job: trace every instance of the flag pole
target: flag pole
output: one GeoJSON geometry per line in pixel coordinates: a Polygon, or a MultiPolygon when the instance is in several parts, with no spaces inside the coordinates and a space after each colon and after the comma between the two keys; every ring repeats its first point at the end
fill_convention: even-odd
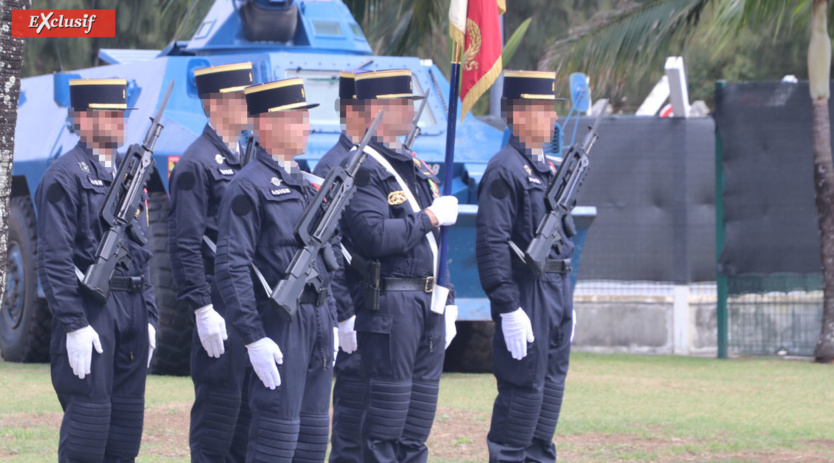
{"type": "MultiPolygon", "coordinates": [[[[460,80],[460,64],[461,46],[456,40],[453,46],[451,65],[449,101],[449,111],[447,117],[447,131],[445,159],[445,171],[442,194],[450,195],[452,191],[454,160],[454,151],[460,80]]],[[[444,225],[441,229],[440,248],[438,266],[438,284],[442,286],[446,285],[448,245],[448,227],[444,225]]]]}

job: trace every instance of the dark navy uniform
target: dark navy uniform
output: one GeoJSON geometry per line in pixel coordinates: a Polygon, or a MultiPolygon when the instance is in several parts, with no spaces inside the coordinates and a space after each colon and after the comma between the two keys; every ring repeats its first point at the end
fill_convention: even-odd
{"type": "MultiPolygon", "coordinates": [[[[326,453],[329,423],[329,402],[333,368],[335,315],[327,294],[318,294],[306,289],[294,321],[290,322],[272,306],[266,293],[250,269],[250,263],[254,263],[271,286],[283,278],[294,255],[300,248],[293,231],[315,190],[298,174],[289,174],[262,148],[258,147],[255,154],[257,161],[246,166],[230,184],[220,206],[218,246],[216,260],[217,283],[226,306],[228,320],[239,333],[246,346],[267,336],[277,344],[284,354],[283,364],[278,366],[282,384],[274,390],[269,389],[254,375],[250,373],[249,400],[252,416],[247,461],[323,461],[326,453]]],[[[320,256],[317,263],[320,274],[325,275],[324,288],[328,288],[330,276],[320,256]]]]}
{"type": "MultiPolygon", "coordinates": [[[[218,213],[221,201],[230,182],[241,168],[239,155],[232,152],[211,126],[206,125],[201,135],[188,148],[177,163],[171,178],[171,205],[169,219],[169,246],[172,268],[179,290],[178,299],[194,310],[213,304],[214,309],[225,318],[222,301],[214,276],[214,252],[204,240],[204,236],[213,243],[217,243],[218,213]]],[[[191,356],[191,373],[195,390],[195,399],[191,414],[190,442],[192,462],[241,461],[245,459],[249,423],[251,416],[245,395],[246,389],[245,383],[248,358],[243,342],[234,330],[227,329],[229,338],[225,342],[225,353],[218,358],[210,357],[203,347],[196,328],[193,332],[191,356]]]]}
{"type": "MultiPolygon", "coordinates": [[[[365,407],[366,389],[361,370],[360,356],[358,350],[351,353],[340,351],[337,357],[334,372],[336,379],[333,389],[333,420],[331,442],[330,463],[361,461],[361,425],[365,407]]],[[[341,266],[337,272],[331,285],[337,310],[337,321],[342,322],[355,315],[353,297],[350,293],[346,279],[346,262],[341,252],[336,248],[336,256],[341,266]]],[[[354,144],[343,132],[336,143],[321,159],[312,173],[325,178],[333,167],[347,162],[354,144]]],[[[341,236],[337,236],[334,245],[341,243],[341,236]]]]}
{"type": "MultiPolygon", "coordinates": [[[[572,297],[569,274],[550,272],[538,277],[517,262],[508,244],[511,240],[524,250],[533,238],[539,223],[546,212],[544,197],[548,184],[555,175],[555,169],[543,159],[539,160],[521,147],[517,138],[513,136],[507,145],[492,158],[479,185],[476,246],[478,267],[481,283],[491,302],[492,316],[496,323],[493,359],[498,388],[488,440],[491,461],[509,462],[556,461],[556,451],[552,441],[560,410],[568,364],[572,323],[572,297]],[[512,359],[504,339],[500,314],[516,311],[521,306],[531,322],[535,339],[523,360],[512,359]]],[[[553,260],[569,259],[573,251],[573,243],[567,239],[568,244],[562,255],[550,254],[553,260]]]]}
{"type": "MultiPolygon", "coordinates": [[[[38,275],[53,314],[52,335],[50,347],[52,382],[64,411],[58,453],[60,462],[133,461],[139,450],[143,425],[145,385],[149,352],[149,323],[156,326],[158,318],[148,265],[151,254],[144,246],[127,238],[131,264],[129,269],[122,265],[118,266],[111,281],[111,292],[108,301],[102,304],[83,290],[76,275],[75,267],[84,273],[94,261],[95,252],[106,229],[100,217],[100,211],[113,176],[82,143],[53,162],[46,172],[35,194],[38,216],[38,275]],[[99,334],[103,354],[93,351],[91,373],[81,380],[73,373],[67,357],[66,334],[89,325],[99,334]]],[[[143,206],[140,214],[131,224],[148,236],[147,213],[143,206]]]]}
{"type": "Polygon", "coordinates": [[[434,273],[434,258],[426,234],[432,232],[439,241],[438,230],[423,209],[431,205],[437,194],[437,179],[428,167],[406,151],[389,150],[374,139],[368,146],[384,156],[412,191],[422,211],[415,213],[401,194],[402,190],[395,177],[373,158],[368,157],[357,175],[359,187],[344,215],[345,240],[352,255],[369,260],[377,260],[381,263],[382,288],[377,311],[357,292],[355,328],[357,332],[363,372],[367,379],[369,399],[363,426],[363,461],[427,461],[428,453],[425,443],[429,435],[435,414],[437,397],[445,352],[445,316],[431,312],[431,282],[426,282],[434,273]]]}

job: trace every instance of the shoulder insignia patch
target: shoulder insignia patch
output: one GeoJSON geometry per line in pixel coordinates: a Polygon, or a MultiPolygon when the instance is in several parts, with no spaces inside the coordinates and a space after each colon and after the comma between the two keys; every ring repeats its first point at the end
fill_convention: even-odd
{"type": "Polygon", "coordinates": [[[271,184],[277,187],[278,185],[279,187],[282,183],[281,179],[280,179],[276,177],[272,177],[271,180],[271,184]]]}
{"type": "Polygon", "coordinates": [[[229,176],[234,174],[234,170],[229,168],[229,169],[220,168],[219,171],[222,175],[224,175],[229,176]]]}
{"type": "Polygon", "coordinates": [[[407,197],[404,191],[393,191],[388,196],[388,204],[393,206],[396,205],[401,205],[407,201],[407,197]]]}
{"type": "Polygon", "coordinates": [[[532,171],[530,167],[526,164],[523,167],[525,171],[528,175],[532,175],[532,171]]]}
{"type": "Polygon", "coordinates": [[[541,180],[538,178],[533,176],[529,176],[527,180],[531,183],[538,184],[542,184],[541,180]]]}
{"type": "Polygon", "coordinates": [[[223,164],[224,160],[223,156],[221,154],[217,153],[215,156],[215,161],[219,164],[223,164]]]}
{"type": "Polygon", "coordinates": [[[82,172],[89,174],[90,172],[89,166],[83,161],[80,161],[78,164],[82,172]]]}
{"type": "Polygon", "coordinates": [[[287,194],[291,192],[291,188],[283,187],[285,188],[274,189],[270,189],[270,191],[273,196],[277,196],[287,194]]]}
{"type": "Polygon", "coordinates": [[[95,179],[90,177],[89,180],[92,185],[99,186],[103,186],[103,184],[102,180],[98,179],[95,179]]]}

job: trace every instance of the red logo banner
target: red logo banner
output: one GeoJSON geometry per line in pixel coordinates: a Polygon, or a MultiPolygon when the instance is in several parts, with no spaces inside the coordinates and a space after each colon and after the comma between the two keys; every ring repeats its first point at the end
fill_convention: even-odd
{"type": "Polygon", "coordinates": [[[115,37],[115,10],[12,10],[12,37],[29,37],[115,37]]]}

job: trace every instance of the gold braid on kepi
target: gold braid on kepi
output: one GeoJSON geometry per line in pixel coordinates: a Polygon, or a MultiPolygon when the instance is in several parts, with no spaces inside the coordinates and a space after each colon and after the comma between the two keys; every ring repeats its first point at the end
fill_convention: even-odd
{"type": "Polygon", "coordinates": [[[292,78],[248,87],[244,90],[249,116],[253,116],[265,113],[315,108],[320,104],[307,102],[302,78],[292,78]]]}
{"type": "Polygon", "coordinates": [[[555,97],[555,89],[556,77],[555,72],[541,71],[505,70],[502,98],[510,100],[530,100],[561,101],[565,99],[555,97]]]}
{"type": "Polygon", "coordinates": [[[202,99],[212,93],[227,93],[242,92],[246,87],[251,86],[253,82],[252,71],[252,62],[241,63],[213,66],[194,70],[195,81],[198,94],[202,99]]]}
{"type": "Polygon", "coordinates": [[[126,79],[111,78],[106,79],[78,79],[70,80],[69,84],[70,88],[70,99],[71,105],[75,111],[94,110],[123,110],[136,109],[127,107],[126,96],[127,83],[126,79]]]}
{"type": "Polygon", "coordinates": [[[408,69],[391,69],[393,70],[373,71],[355,75],[356,99],[362,100],[381,99],[409,99],[413,100],[426,98],[423,96],[413,94],[412,72],[408,69]]]}

